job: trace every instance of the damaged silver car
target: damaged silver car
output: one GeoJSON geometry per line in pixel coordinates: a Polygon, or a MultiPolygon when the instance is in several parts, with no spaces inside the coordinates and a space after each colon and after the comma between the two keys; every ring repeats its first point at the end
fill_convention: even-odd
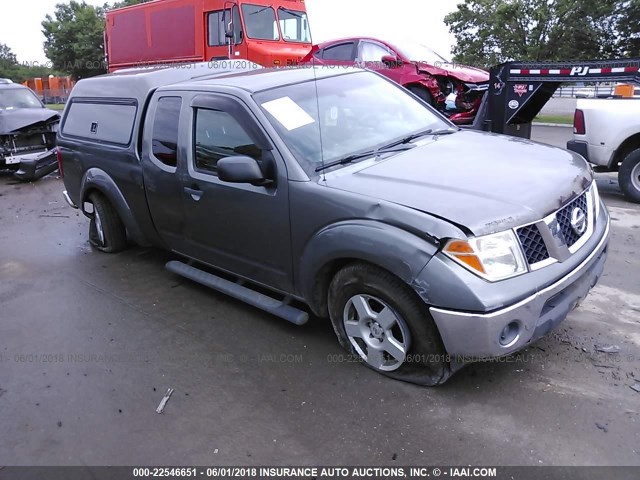
{"type": "Polygon", "coordinates": [[[58,169],[55,144],[56,133],[60,117],[57,112],[47,109],[34,92],[28,88],[5,79],[0,79],[0,170],[11,170],[17,178],[24,181],[33,181],[58,169]]]}

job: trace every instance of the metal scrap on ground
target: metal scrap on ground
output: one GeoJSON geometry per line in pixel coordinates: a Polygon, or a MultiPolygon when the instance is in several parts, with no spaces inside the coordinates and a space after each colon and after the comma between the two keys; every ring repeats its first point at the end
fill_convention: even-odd
{"type": "Polygon", "coordinates": [[[619,353],[620,351],[620,347],[616,345],[610,345],[608,346],[600,347],[596,347],[596,351],[604,353],[610,353],[608,354],[619,353]]]}
{"type": "Polygon", "coordinates": [[[167,392],[161,401],[157,409],[156,408],[156,413],[161,414],[162,414],[167,402],[170,398],[174,391],[174,389],[170,388],[167,391],[167,392]]]}

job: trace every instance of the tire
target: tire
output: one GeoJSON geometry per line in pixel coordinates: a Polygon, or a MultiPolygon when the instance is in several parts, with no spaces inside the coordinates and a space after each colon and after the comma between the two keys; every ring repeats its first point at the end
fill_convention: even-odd
{"type": "Polygon", "coordinates": [[[428,104],[434,106],[433,98],[430,92],[425,88],[413,85],[406,88],[409,89],[408,90],[428,104]]]}
{"type": "Polygon", "coordinates": [[[640,203],[640,149],[636,149],[626,156],[619,169],[618,176],[618,181],[621,188],[627,199],[636,203],[640,203]]]}
{"type": "Polygon", "coordinates": [[[116,211],[108,200],[100,193],[95,192],[89,195],[89,201],[93,204],[94,210],[93,217],[90,222],[89,239],[92,246],[101,251],[107,253],[115,253],[124,250],[127,245],[126,229],[116,211]]]}
{"type": "Polygon", "coordinates": [[[370,368],[391,378],[425,386],[433,386],[444,383],[451,375],[446,353],[436,326],[424,302],[403,282],[388,272],[370,264],[354,263],[340,270],[331,281],[328,292],[328,302],[330,318],[339,341],[344,348],[370,368]]]}

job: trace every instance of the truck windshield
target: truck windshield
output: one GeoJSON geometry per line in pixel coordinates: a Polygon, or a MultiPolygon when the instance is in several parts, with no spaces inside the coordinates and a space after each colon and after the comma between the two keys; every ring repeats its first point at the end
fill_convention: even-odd
{"type": "Polygon", "coordinates": [[[275,12],[272,7],[266,6],[247,4],[243,4],[242,8],[247,36],[254,39],[273,40],[279,40],[279,35],[275,12]]]}
{"type": "Polygon", "coordinates": [[[446,130],[454,127],[403,88],[371,72],[355,72],[306,82],[257,93],[253,96],[300,164],[310,176],[314,176],[317,168],[355,154],[379,148],[420,132],[446,130]]]}
{"type": "Polygon", "coordinates": [[[26,88],[11,88],[9,89],[0,89],[0,110],[6,110],[22,108],[42,108],[42,104],[36,95],[26,88]]]}
{"type": "Polygon", "coordinates": [[[287,8],[279,8],[278,13],[282,35],[285,41],[304,43],[311,43],[311,35],[307,15],[305,12],[286,9],[287,8]]]}

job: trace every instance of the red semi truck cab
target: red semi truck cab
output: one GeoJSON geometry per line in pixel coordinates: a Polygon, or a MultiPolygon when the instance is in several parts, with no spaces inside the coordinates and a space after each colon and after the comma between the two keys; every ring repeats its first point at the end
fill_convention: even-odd
{"type": "Polygon", "coordinates": [[[158,63],[180,63],[232,59],[248,60],[264,66],[282,66],[295,64],[311,50],[311,35],[304,0],[157,0],[146,3],[108,11],[106,17],[105,48],[110,72],[125,68],[158,63]]]}

